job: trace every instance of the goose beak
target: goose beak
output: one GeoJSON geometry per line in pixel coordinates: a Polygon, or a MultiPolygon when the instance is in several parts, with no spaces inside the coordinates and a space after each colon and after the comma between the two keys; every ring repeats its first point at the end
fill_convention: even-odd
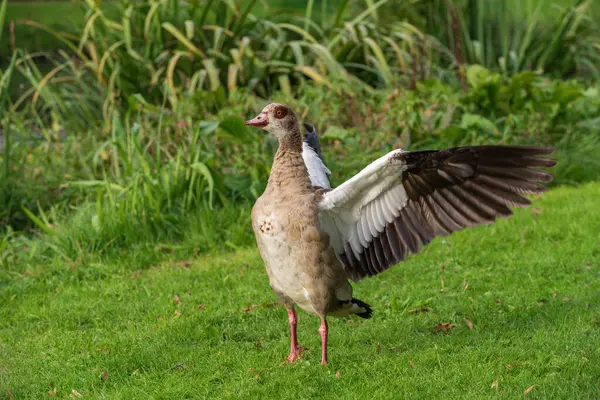
{"type": "Polygon", "coordinates": [[[260,127],[264,127],[268,125],[268,121],[267,114],[265,113],[260,113],[259,115],[254,118],[245,122],[246,125],[260,127]]]}

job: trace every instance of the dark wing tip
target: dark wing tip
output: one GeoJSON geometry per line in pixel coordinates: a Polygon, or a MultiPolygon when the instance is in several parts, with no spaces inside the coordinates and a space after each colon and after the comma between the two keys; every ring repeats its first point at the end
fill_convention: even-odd
{"type": "Polygon", "coordinates": [[[303,125],[308,132],[308,133],[312,133],[315,132],[315,129],[313,125],[305,121],[304,120],[303,125]]]}
{"type": "Polygon", "coordinates": [[[308,144],[316,153],[322,160],[322,154],[320,144],[318,137],[317,132],[314,126],[304,120],[303,125],[307,132],[304,136],[304,142],[308,144]]]}

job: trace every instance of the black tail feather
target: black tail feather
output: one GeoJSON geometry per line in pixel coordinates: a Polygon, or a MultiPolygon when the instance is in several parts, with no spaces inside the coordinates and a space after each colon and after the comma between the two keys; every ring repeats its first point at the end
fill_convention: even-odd
{"type": "Polygon", "coordinates": [[[366,311],[362,313],[360,313],[354,314],[362,318],[367,319],[371,318],[372,316],[373,311],[370,305],[358,299],[352,297],[351,301],[354,305],[355,304],[360,307],[365,309],[366,311]]]}

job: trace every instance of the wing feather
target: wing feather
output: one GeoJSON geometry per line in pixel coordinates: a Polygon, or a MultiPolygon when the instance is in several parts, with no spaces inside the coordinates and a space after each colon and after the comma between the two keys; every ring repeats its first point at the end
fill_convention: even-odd
{"type": "Polygon", "coordinates": [[[328,189],[331,188],[328,176],[332,172],[327,168],[322,159],[320,145],[317,133],[315,129],[311,124],[304,122],[304,126],[307,131],[304,138],[302,156],[312,184],[314,186],[328,189]]]}
{"type": "Polygon", "coordinates": [[[340,186],[324,194],[319,204],[319,216],[323,227],[332,238],[331,242],[351,279],[357,280],[380,273],[406,258],[409,253],[417,253],[437,236],[444,235],[469,227],[492,223],[496,218],[510,216],[513,208],[527,206],[532,202],[521,195],[543,193],[547,188],[539,183],[551,182],[552,174],[535,168],[550,168],[557,161],[543,156],[553,153],[553,148],[524,146],[468,146],[437,151],[433,150],[410,152],[395,150],[376,160],[340,186]]]}

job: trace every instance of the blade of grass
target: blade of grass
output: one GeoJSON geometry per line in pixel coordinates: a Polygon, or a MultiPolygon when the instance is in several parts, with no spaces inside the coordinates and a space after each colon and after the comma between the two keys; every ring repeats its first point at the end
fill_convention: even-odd
{"type": "Polygon", "coordinates": [[[7,0],[3,0],[1,4],[0,5],[0,41],[1,41],[4,28],[4,24],[6,13],[7,4],[7,0]]]}
{"type": "Polygon", "coordinates": [[[172,24],[168,22],[162,23],[162,27],[166,30],[172,35],[192,53],[195,54],[204,60],[207,56],[199,49],[181,32],[172,24]]]}
{"type": "Polygon", "coordinates": [[[21,207],[23,211],[30,219],[33,223],[45,232],[50,235],[54,237],[58,236],[56,232],[49,226],[46,224],[41,220],[33,213],[26,207],[23,204],[21,207]]]}

